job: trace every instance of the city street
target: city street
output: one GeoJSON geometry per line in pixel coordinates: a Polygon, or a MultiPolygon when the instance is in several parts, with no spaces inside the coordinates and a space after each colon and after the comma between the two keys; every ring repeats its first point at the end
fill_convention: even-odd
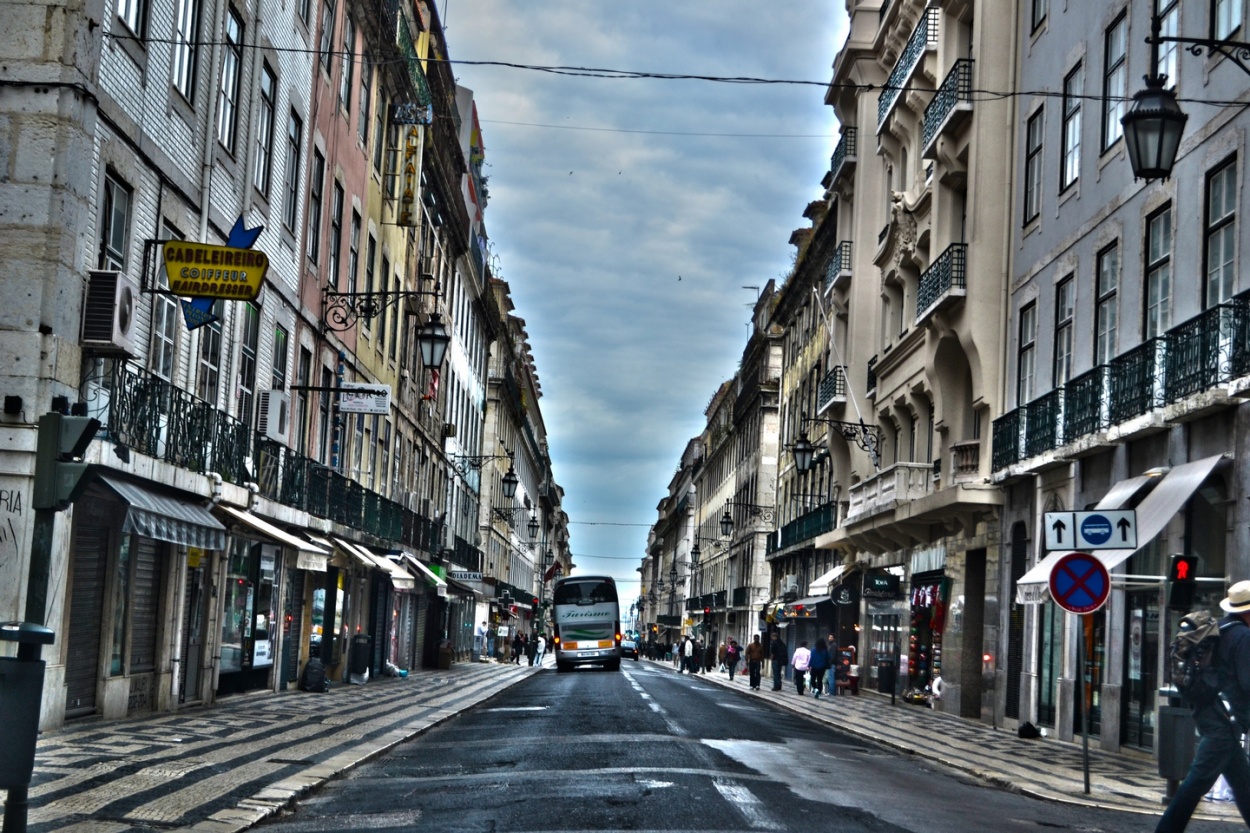
{"type": "MultiPolygon", "coordinates": [[[[786,830],[891,831],[1034,831],[1045,829],[1096,831],[1138,831],[1152,827],[1155,820],[1144,815],[1035,800],[978,782],[923,759],[859,740],[770,705],[767,699],[649,662],[627,662],[619,675],[590,668],[565,675],[546,668],[452,720],[335,780],[260,828],[270,833],[340,830],[413,829],[436,831],[786,830]]],[[[1191,831],[1229,830],[1228,824],[1194,822],[1191,831]]]]}

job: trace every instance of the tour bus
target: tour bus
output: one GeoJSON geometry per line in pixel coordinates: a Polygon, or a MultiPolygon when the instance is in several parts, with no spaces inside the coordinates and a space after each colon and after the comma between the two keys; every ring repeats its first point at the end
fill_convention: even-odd
{"type": "Polygon", "coordinates": [[[607,670],[619,671],[621,663],[621,635],[618,597],[614,578],[603,576],[569,576],[556,580],[553,596],[554,642],[557,671],[565,672],[580,664],[602,664],[607,670]]]}

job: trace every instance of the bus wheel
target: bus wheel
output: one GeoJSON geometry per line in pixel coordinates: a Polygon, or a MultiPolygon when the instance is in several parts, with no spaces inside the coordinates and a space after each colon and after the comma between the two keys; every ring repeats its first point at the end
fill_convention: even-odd
{"type": "Polygon", "coordinates": [[[621,663],[619,659],[617,659],[609,662],[605,665],[605,669],[609,671],[616,672],[620,672],[621,663]]]}
{"type": "Polygon", "coordinates": [[[567,672],[571,669],[571,665],[569,663],[561,661],[557,661],[556,665],[556,669],[558,673],[562,673],[567,672]]]}

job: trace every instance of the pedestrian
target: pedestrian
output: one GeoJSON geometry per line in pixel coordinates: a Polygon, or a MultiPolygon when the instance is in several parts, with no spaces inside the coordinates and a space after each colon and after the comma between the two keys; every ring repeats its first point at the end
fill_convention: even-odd
{"type": "Polygon", "coordinates": [[[526,654],[529,667],[533,667],[537,651],[537,636],[527,638],[526,643],[526,654]]]}
{"type": "Polygon", "coordinates": [[[512,663],[519,665],[520,658],[525,648],[525,642],[523,634],[518,629],[514,636],[512,644],[512,663]]]}
{"type": "Polygon", "coordinates": [[[720,642],[717,653],[718,663],[717,670],[722,671],[726,670],[727,650],[727,646],[725,642],[720,642]]]}
{"type": "Polygon", "coordinates": [[[483,661],[486,650],[487,623],[484,619],[475,630],[474,641],[474,647],[475,661],[483,661]]]}
{"type": "Polygon", "coordinates": [[[685,636],[681,645],[679,673],[687,671],[693,675],[694,641],[689,636],[685,636]]]}
{"type": "Polygon", "coordinates": [[[1220,620],[1218,644],[1213,662],[1219,682],[1219,694],[1210,703],[1194,707],[1195,724],[1200,736],[1192,763],[1185,778],[1178,787],[1156,828],[1156,833],[1177,833],[1185,829],[1197,805],[1222,774],[1227,781],[1243,820],[1250,826],[1250,765],[1241,744],[1243,734],[1250,725],[1250,582],[1243,580],[1232,585],[1219,606],[1228,614],[1220,620]]]}
{"type": "Polygon", "coordinates": [[[749,683],[752,690],[760,691],[762,663],[765,655],[763,646],[760,641],[759,633],[753,635],[753,641],[746,647],[745,654],[749,676],[749,683]]]}
{"type": "Polygon", "coordinates": [[[702,660],[703,669],[704,673],[711,673],[716,669],[717,657],[717,651],[716,646],[713,640],[709,638],[702,660]]]}
{"type": "Polygon", "coordinates": [[[772,669],[773,683],[772,691],[781,691],[783,671],[788,661],[788,651],[784,642],[780,640],[778,631],[773,631],[771,635],[769,657],[772,669]]]}
{"type": "Polygon", "coordinates": [[[798,696],[803,696],[804,692],[804,685],[805,677],[809,664],[811,653],[807,646],[808,644],[804,639],[795,651],[792,657],[791,662],[796,689],[798,696]]]}
{"type": "Polygon", "coordinates": [[[818,639],[811,654],[809,665],[811,680],[811,686],[813,690],[815,699],[819,699],[822,692],[825,676],[832,662],[832,657],[829,650],[828,645],[824,639],[818,639]]]}
{"type": "Polygon", "coordinates": [[[540,633],[536,636],[536,640],[535,656],[536,654],[535,664],[541,667],[546,649],[546,639],[544,634],[540,633]]]}
{"type": "Polygon", "coordinates": [[[735,675],[737,665],[741,657],[741,650],[739,645],[735,640],[731,638],[726,649],[726,663],[729,679],[732,683],[735,675]]]}
{"type": "Polygon", "coordinates": [[[830,656],[830,662],[825,676],[827,692],[830,696],[835,696],[838,694],[836,682],[837,652],[837,647],[838,643],[834,634],[830,633],[827,638],[827,646],[830,656]]]}

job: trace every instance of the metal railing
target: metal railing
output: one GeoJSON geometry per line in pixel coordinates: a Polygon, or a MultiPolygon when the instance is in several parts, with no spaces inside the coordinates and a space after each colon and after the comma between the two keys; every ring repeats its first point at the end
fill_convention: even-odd
{"type": "Polygon", "coordinates": [[[850,273],[852,269],[852,241],[846,240],[839,243],[827,265],[825,285],[825,292],[829,291],[834,287],[842,273],[850,273]]]}
{"type": "Polygon", "coordinates": [[[966,290],[966,259],[967,245],[963,243],[954,243],[947,247],[921,276],[917,293],[917,323],[923,318],[925,312],[937,303],[941,298],[955,289],[966,290]]]}
{"type": "Polygon", "coordinates": [[[996,471],[1004,469],[1023,459],[1022,450],[1027,418],[1027,407],[1019,407],[994,420],[992,426],[992,469],[996,471]]]}
{"type": "Polygon", "coordinates": [[[782,526],[778,536],[770,536],[770,541],[775,537],[779,539],[779,548],[784,549],[798,543],[812,539],[821,534],[831,531],[836,528],[836,505],[830,502],[809,512],[782,526]]]}
{"type": "Polygon", "coordinates": [[[1110,376],[1108,396],[1108,425],[1117,425],[1166,405],[1166,337],[1154,337],[1110,361],[1110,376]]]}
{"type": "Polygon", "coordinates": [[[936,6],[930,6],[923,15],[882,89],[878,103],[878,133],[882,129],[890,111],[900,95],[905,84],[912,71],[922,58],[930,43],[936,41],[941,10],[936,6]]]}
{"type": "Polygon", "coordinates": [[[971,82],[974,63],[972,59],[958,59],[923,113],[922,147],[927,148],[939,132],[942,126],[960,103],[971,106],[971,82]]]}
{"type": "Polygon", "coordinates": [[[821,381],[818,390],[818,396],[817,413],[822,412],[830,405],[838,401],[845,402],[846,396],[846,367],[841,365],[834,365],[821,381]]]}
{"type": "Polygon", "coordinates": [[[1168,331],[1166,357],[1166,397],[1169,402],[1174,402],[1234,378],[1234,367],[1246,366],[1247,330],[1250,317],[1246,303],[1240,299],[1207,309],[1194,318],[1168,331]]]}
{"type": "Polygon", "coordinates": [[[831,158],[831,164],[830,168],[832,181],[836,181],[844,164],[848,161],[855,161],[857,157],[857,128],[847,127],[844,132],[831,158]]]}
{"type": "Polygon", "coordinates": [[[1060,387],[1028,403],[1026,422],[1026,434],[1024,444],[1024,457],[1033,457],[1058,448],[1062,441],[1063,397],[1064,391],[1060,387]]]}
{"type": "Polygon", "coordinates": [[[1109,423],[1108,397],[1110,372],[1110,365],[1101,365],[1070,380],[1064,387],[1064,420],[1062,441],[1069,441],[1073,438],[1092,434],[1105,429],[1109,423]]]}
{"type": "Polygon", "coordinates": [[[875,367],[878,357],[874,354],[867,363],[866,372],[866,395],[870,396],[875,394],[877,383],[877,379],[875,367]]]}

